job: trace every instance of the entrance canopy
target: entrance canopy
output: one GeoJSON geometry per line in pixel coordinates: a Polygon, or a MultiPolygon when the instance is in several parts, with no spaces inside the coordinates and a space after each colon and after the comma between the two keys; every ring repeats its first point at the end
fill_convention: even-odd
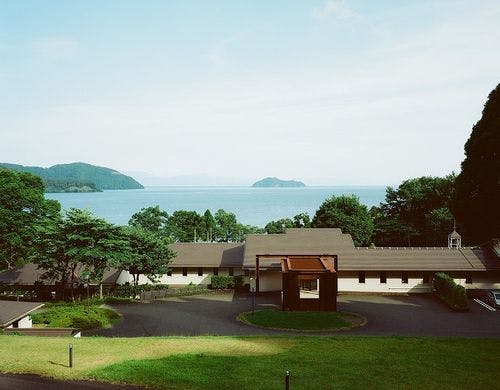
{"type": "Polygon", "coordinates": [[[295,254],[257,254],[256,259],[255,272],[256,292],[259,293],[259,282],[260,260],[268,260],[279,259],[281,263],[282,279],[282,290],[283,294],[282,303],[283,310],[305,310],[336,311],[337,283],[337,277],[338,263],[336,255],[326,254],[321,255],[295,254]],[[317,297],[313,296],[306,299],[301,296],[301,288],[305,283],[310,286],[314,285],[314,290],[318,292],[317,297]]]}

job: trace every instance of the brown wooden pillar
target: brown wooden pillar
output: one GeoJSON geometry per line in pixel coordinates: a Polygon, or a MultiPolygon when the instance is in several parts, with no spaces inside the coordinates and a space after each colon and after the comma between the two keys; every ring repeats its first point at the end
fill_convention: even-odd
{"type": "Polygon", "coordinates": [[[258,294],[260,292],[259,287],[259,256],[256,256],[255,276],[255,282],[256,294],[258,294]]]}

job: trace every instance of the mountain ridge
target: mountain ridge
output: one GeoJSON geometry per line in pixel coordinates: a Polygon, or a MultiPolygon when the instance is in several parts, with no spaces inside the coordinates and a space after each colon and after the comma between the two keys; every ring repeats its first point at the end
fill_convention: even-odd
{"type": "Polygon", "coordinates": [[[31,173],[42,178],[46,185],[46,192],[97,192],[103,190],[134,189],[143,189],[143,185],[131,177],[123,174],[111,168],[103,167],[81,162],[76,162],[65,164],[57,164],[47,168],[36,166],[26,166],[17,164],[5,163],[0,163],[0,167],[16,171],[31,173]]]}

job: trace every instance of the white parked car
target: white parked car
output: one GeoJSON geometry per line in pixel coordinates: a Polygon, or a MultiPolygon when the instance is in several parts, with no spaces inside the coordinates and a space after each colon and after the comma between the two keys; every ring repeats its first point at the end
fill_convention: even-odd
{"type": "Polygon", "coordinates": [[[500,291],[498,290],[489,290],[487,294],[487,300],[491,303],[493,307],[500,307],[500,291]]]}

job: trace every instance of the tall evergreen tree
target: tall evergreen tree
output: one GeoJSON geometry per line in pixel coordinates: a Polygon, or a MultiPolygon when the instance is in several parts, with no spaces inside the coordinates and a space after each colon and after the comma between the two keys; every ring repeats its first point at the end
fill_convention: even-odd
{"type": "Polygon", "coordinates": [[[465,159],[462,163],[461,170],[456,182],[456,194],[453,209],[459,223],[463,228],[465,241],[472,244],[479,244],[492,238],[500,236],[500,84],[490,93],[483,110],[481,119],[476,123],[468,140],[465,145],[465,159]]]}

